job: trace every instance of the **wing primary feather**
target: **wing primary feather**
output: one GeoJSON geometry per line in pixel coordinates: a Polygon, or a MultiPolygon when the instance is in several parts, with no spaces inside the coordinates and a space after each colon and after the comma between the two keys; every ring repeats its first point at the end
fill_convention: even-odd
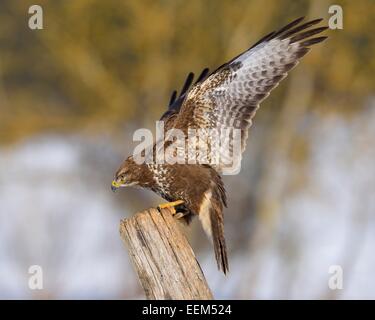
{"type": "Polygon", "coordinates": [[[320,33],[325,30],[329,28],[327,27],[319,27],[321,28],[317,28],[309,30],[305,32],[300,33],[290,39],[290,43],[292,43],[300,41],[309,37],[316,34],[320,33]]]}
{"type": "Polygon", "coordinates": [[[273,38],[275,38],[285,32],[289,30],[297,25],[306,18],[303,16],[293,21],[282,28],[276,32],[274,34],[273,38]]]}
{"type": "Polygon", "coordinates": [[[327,36],[321,36],[323,37],[318,37],[307,40],[301,43],[301,45],[306,47],[309,46],[322,42],[328,38],[327,36]]]}
{"type": "Polygon", "coordinates": [[[319,23],[324,19],[320,18],[305,23],[285,33],[281,34],[280,35],[280,39],[282,39],[282,40],[292,36],[293,35],[297,33],[310,27],[319,23]]]}
{"type": "Polygon", "coordinates": [[[305,46],[304,46],[300,48],[296,54],[296,58],[299,59],[300,59],[310,51],[310,48],[309,48],[305,46]]]}
{"type": "Polygon", "coordinates": [[[276,32],[274,31],[272,32],[270,32],[270,33],[263,37],[259,40],[253,45],[249,48],[249,50],[255,47],[261,43],[269,40],[273,38],[276,32]]]}
{"type": "Polygon", "coordinates": [[[319,23],[324,19],[321,18],[312,20],[296,27],[299,23],[306,18],[303,16],[293,21],[279,30],[270,33],[263,37],[248,49],[235,57],[229,61],[221,65],[212,72],[211,71],[211,75],[230,64],[239,57],[246,52],[254,48],[260,44],[264,42],[269,41],[276,38],[280,38],[282,40],[287,38],[309,27],[319,23]]]}
{"type": "Polygon", "coordinates": [[[187,77],[185,81],[184,85],[179,96],[180,97],[184,95],[187,91],[192,83],[194,78],[194,73],[190,72],[187,77]]]}
{"type": "Polygon", "coordinates": [[[274,38],[275,32],[275,31],[272,32],[263,37],[252,46],[245,51],[234,57],[234,58],[227,62],[221,65],[212,72],[211,74],[213,74],[217,72],[219,70],[230,64],[243,54],[248,51],[255,47],[261,43],[268,41],[274,38]]]}
{"type": "Polygon", "coordinates": [[[204,68],[206,69],[203,69],[201,73],[195,83],[196,84],[204,80],[205,80],[206,77],[209,71],[209,68],[204,68]]]}
{"type": "Polygon", "coordinates": [[[172,93],[169,104],[169,108],[175,101],[177,96],[177,92],[175,89],[172,93]]]}
{"type": "Polygon", "coordinates": [[[279,30],[278,31],[274,31],[270,33],[263,37],[259,40],[257,42],[244,52],[238,55],[229,61],[223,64],[216,69],[210,74],[212,74],[230,64],[240,56],[247,51],[248,51],[254,48],[258,45],[264,42],[269,41],[277,37],[283,33],[289,30],[300,23],[301,21],[305,19],[305,17],[303,16],[293,21],[279,30]]]}
{"type": "Polygon", "coordinates": [[[264,42],[271,40],[275,38],[286,31],[289,30],[300,23],[301,21],[305,19],[305,17],[303,16],[293,21],[279,30],[278,31],[274,31],[268,34],[255,43],[250,49],[251,49],[255,47],[261,43],[264,42]]]}

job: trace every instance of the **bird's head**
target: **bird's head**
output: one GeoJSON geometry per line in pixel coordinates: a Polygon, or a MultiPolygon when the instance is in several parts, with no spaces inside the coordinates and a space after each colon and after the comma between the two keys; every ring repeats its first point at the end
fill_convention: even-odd
{"type": "Polygon", "coordinates": [[[134,160],[132,156],[130,156],[122,163],[120,167],[117,171],[113,180],[111,186],[112,191],[116,191],[118,189],[122,187],[135,186],[143,186],[146,177],[144,165],[137,164],[134,160]]]}

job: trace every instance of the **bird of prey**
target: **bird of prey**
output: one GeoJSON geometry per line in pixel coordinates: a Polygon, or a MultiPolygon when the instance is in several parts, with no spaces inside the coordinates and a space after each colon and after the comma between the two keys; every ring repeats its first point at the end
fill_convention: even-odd
{"type": "MultiPolygon", "coordinates": [[[[318,19],[303,23],[303,17],[294,21],[277,31],[268,34],[247,50],[210,73],[205,69],[193,84],[194,75],[190,72],[179,96],[174,90],[167,110],[161,118],[165,124],[165,129],[179,129],[187,136],[190,129],[240,130],[240,150],[236,156],[240,158],[245,148],[249,128],[260,104],[309,50],[311,46],[325,40],[327,36],[316,36],[328,27],[312,27],[323,20],[318,19]]],[[[168,201],[158,207],[177,207],[181,213],[180,219],[188,224],[193,216],[199,216],[203,228],[213,243],[218,268],[227,273],[229,269],[224,233],[223,208],[227,206],[226,194],[221,176],[227,165],[222,159],[212,164],[208,163],[137,163],[133,155],[125,159],[116,173],[112,185],[112,190],[127,186],[139,186],[153,191],[168,201]]],[[[162,142],[164,146],[171,143],[166,136],[162,142]]],[[[154,141],[152,152],[156,153],[158,142],[154,141]]],[[[234,145],[229,144],[231,151],[234,145]]],[[[239,166],[238,162],[234,169],[239,166]]]]}

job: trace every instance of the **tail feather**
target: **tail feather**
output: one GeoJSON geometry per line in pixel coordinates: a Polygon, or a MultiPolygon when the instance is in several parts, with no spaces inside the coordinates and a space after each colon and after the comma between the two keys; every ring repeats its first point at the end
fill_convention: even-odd
{"type": "Polygon", "coordinates": [[[222,270],[226,275],[229,270],[227,252],[224,235],[223,203],[223,200],[220,193],[220,190],[216,189],[207,191],[204,195],[203,201],[200,207],[199,213],[199,217],[202,224],[203,228],[210,239],[213,243],[215,254],[215,256],[219,270],[222,270]]]}
{"type": "Polygon", "coordinates": [[[227,274],[229,270],[229,266],[228,261],[227,252],[224,234],[224,225],[222,207],[217,205],[216,201],[212,201],[212,206],[210,210],[210,216],[212,232],[212,237],[216,259],[219,270],[222,270],[224,274],[227,274]]]}

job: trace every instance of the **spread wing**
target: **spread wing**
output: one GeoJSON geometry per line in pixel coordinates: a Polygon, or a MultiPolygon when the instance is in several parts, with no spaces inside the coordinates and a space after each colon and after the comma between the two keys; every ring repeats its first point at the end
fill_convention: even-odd
{"type": "MultiPolygon", "coordinates": [[[[194,79],[194,73],[190,72],[187,77],[184,84],[178,97],[177,96],[177,92],[175,89],[172,93],[168,107],[167,111],[164,113],[160,119],[160,121],[164,121],[165,130],[171,129],[183,103],[186,97],[188,90],[190,89],[194,79]]],[[[194,86],[206,79],[209,71],[206,67],[201,73],[194,84],[194,86]]]]}
{"type": "MultiPolygon", "coordinates": [[[[254,115],[260,104],[288,73],[310,49],[309,47],[326,39],[328,37],[312,37],[328,27],[309,28],[323,20],[317,19],[300,25],[303,18],[299,18],[278,31],[268,34],[249,49],[222,66],[208,76],[206,80],[195,85],[184,95],[182,102],[178,107],[179,112],[175,116],[173,127],[185,131],[192,128],[197,129],[227,131],[225,142],[219,148],[219,160],[212,166],[220,173],[237,173],[240,166],[242,153],[245,149],[248,132],[248,128],[251,126],[254,115]],[[237,144],[238,138],[237,132],[240,132],[241,136],[237,144]],[[239,143],[239,152],[235,149],[239,143]]],[[[173,112],[178,112],[173,107],[173,112]]]]}

